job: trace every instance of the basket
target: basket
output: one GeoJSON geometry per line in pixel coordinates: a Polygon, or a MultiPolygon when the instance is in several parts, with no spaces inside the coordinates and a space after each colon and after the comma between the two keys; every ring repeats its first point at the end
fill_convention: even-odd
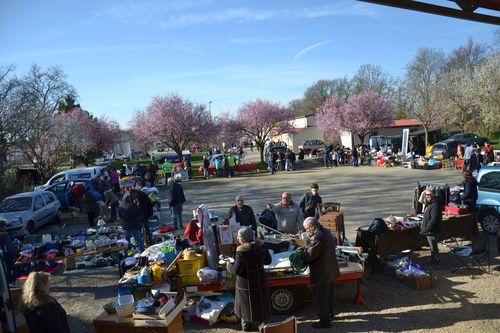
{"type": "Polygon", "coordinates": [[[205,255],[204,253],[201,255],[196,255],[196,257],[192,259],[179,259],[177,262],[177,266],[179,273],[180,278],[180,282],[182,285],[189,284],[198,284],[200,281],[196,274],[198,270],[205,266],[205,255]]]}

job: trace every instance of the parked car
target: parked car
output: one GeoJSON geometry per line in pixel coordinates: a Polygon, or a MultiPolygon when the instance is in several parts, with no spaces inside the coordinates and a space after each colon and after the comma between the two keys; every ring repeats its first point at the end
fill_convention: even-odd
{"type": "Polygon", "coordinates": [[[445,142],[457,142],[461,144],[464,144],[475,143],[481,146],[485,146],[483,145],[488,141],[486,138],[478,136],[472,133],[459,133],[461,134],[456,134],[451,136],[446,140],[442,141],[445,142]]]}
{"type": "Polygon", "coordinates": [[[320,140],[306,140],[297,148],[303,148],[305,153],[308,154],[313,155],[317,152],[323,149],[324,149],[325,144],[326,143],[320,140]]]}
{"type": "Polygon", "coordinates": [[[94,166],[96,167],[91,167],[72,169],[61,172],[56,174],[49,179],[45,184],[35,187],[34,192],[45,190],[48,187],[60,181],[66,180],[87,179],[93,179],[99,176],[103,171],[107,169],[107,166],[94,166]]]}
{"type": "Polygon", "coordinates": [[[74,185],[80,184],[85,187],[89,188],[91,194],[99,201],[105,201],[104,196],[95,188],[94,183],[92,179],[85,180],[66,180],[58,182],[46,188],[46,191],[52,192],[57,198],[61,204],[62,209],[68,209],[72,202],[71,194],[71,190],[74,185]]]}
{"type": "Polygon", "coordinates": [[[58,221],[60,218],[61,205],[54,193],[45,191],[39,192],[26,192],[7,197],[0,204],[0,220],[3,220],[7,226],[7,231],[15,237],[22,236],[27,233],[34,234],[37,228],[51,221],[58,221]]]}
{"type": "Polygon", "coordinates": [[[433,155],[436,156],[441,155],[444,150],[446,149],[448,153],[448,156],[456,156],[457,153],[457,149],[460,144],[458,141],[446,141],[445,139],[445,141],[434,144],[434,151],[433,155]]]}
{"type": "Polygon", "coordinates": [[[498,231],[500,228],[500,165],[494,165],[489,165],[481,168],[477,176],[478,186],[478,197],[477,201],[478,211],[478,220],[481,225],[483,230],[492,235],[497,235],[498,231]]]}

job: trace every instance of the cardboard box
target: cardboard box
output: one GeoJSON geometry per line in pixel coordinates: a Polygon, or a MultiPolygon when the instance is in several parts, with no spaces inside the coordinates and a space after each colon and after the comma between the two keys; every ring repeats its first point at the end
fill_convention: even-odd
{"type": "MultiPolygon", "coordinates": [[[[187,295],[183,292],[182,298],[178,302],[174,308],[170,312],[163,314],[156,315],[140,314],[133,314],[134,323],[134,327],[140,327],[149,328],[158,327],[173,328],[168,332],[176,332],[172,329],[179,326],[179,319],[180,321],[180,326],[182,329],[182,311],[184,307],[187,303],[187,295]]],[[[167,293],[169,296],[173,296],[178,293],[167,293]]]]}
{"type": "Polygon", "coordinates": [[[233,252],[236,246],[237,240],[237,233],[238,227],[234,226],[223,225],[219,225],[217,228],[217,244],[219,251],[219,255],[222,254],[229,256],[233,256],[233,252]]]}

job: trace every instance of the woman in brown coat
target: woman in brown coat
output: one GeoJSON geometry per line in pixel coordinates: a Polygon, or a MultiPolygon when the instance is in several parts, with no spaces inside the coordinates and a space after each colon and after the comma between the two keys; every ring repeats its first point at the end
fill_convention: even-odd
{"type": "Polygon", "coordinates": [[[249,331],[254,330],[271,316],[271,307],[268,286],[263,265],[271,264],[271,257],[268,251],[260,247],[254,240],[254,232],[251,228],[245,227],[238,230],[238,241],[240,245],[237,247],[235,260],[234,264],[228,264],[228,270],[236,276],[235,307],[235,313],[237,317],[241,319],[241,323],[243,331],[249,331]]]}

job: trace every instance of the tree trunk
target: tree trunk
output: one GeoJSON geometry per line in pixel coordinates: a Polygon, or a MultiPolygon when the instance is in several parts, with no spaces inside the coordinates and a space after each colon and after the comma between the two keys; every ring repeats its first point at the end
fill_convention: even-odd
{"type": "Polygon", "coordinates": [[[264,163],[264,150],[265,142],[261,142],[259,143],[258,144],[260,157],[261,163],[264,163]]]}
{"type": "Polygon", "coordinates": [[[428,130],[428,126],[424,125],[423,125],[425,136],[425,150],[426,152],[429,142],[429,137],[428,130]]]}

